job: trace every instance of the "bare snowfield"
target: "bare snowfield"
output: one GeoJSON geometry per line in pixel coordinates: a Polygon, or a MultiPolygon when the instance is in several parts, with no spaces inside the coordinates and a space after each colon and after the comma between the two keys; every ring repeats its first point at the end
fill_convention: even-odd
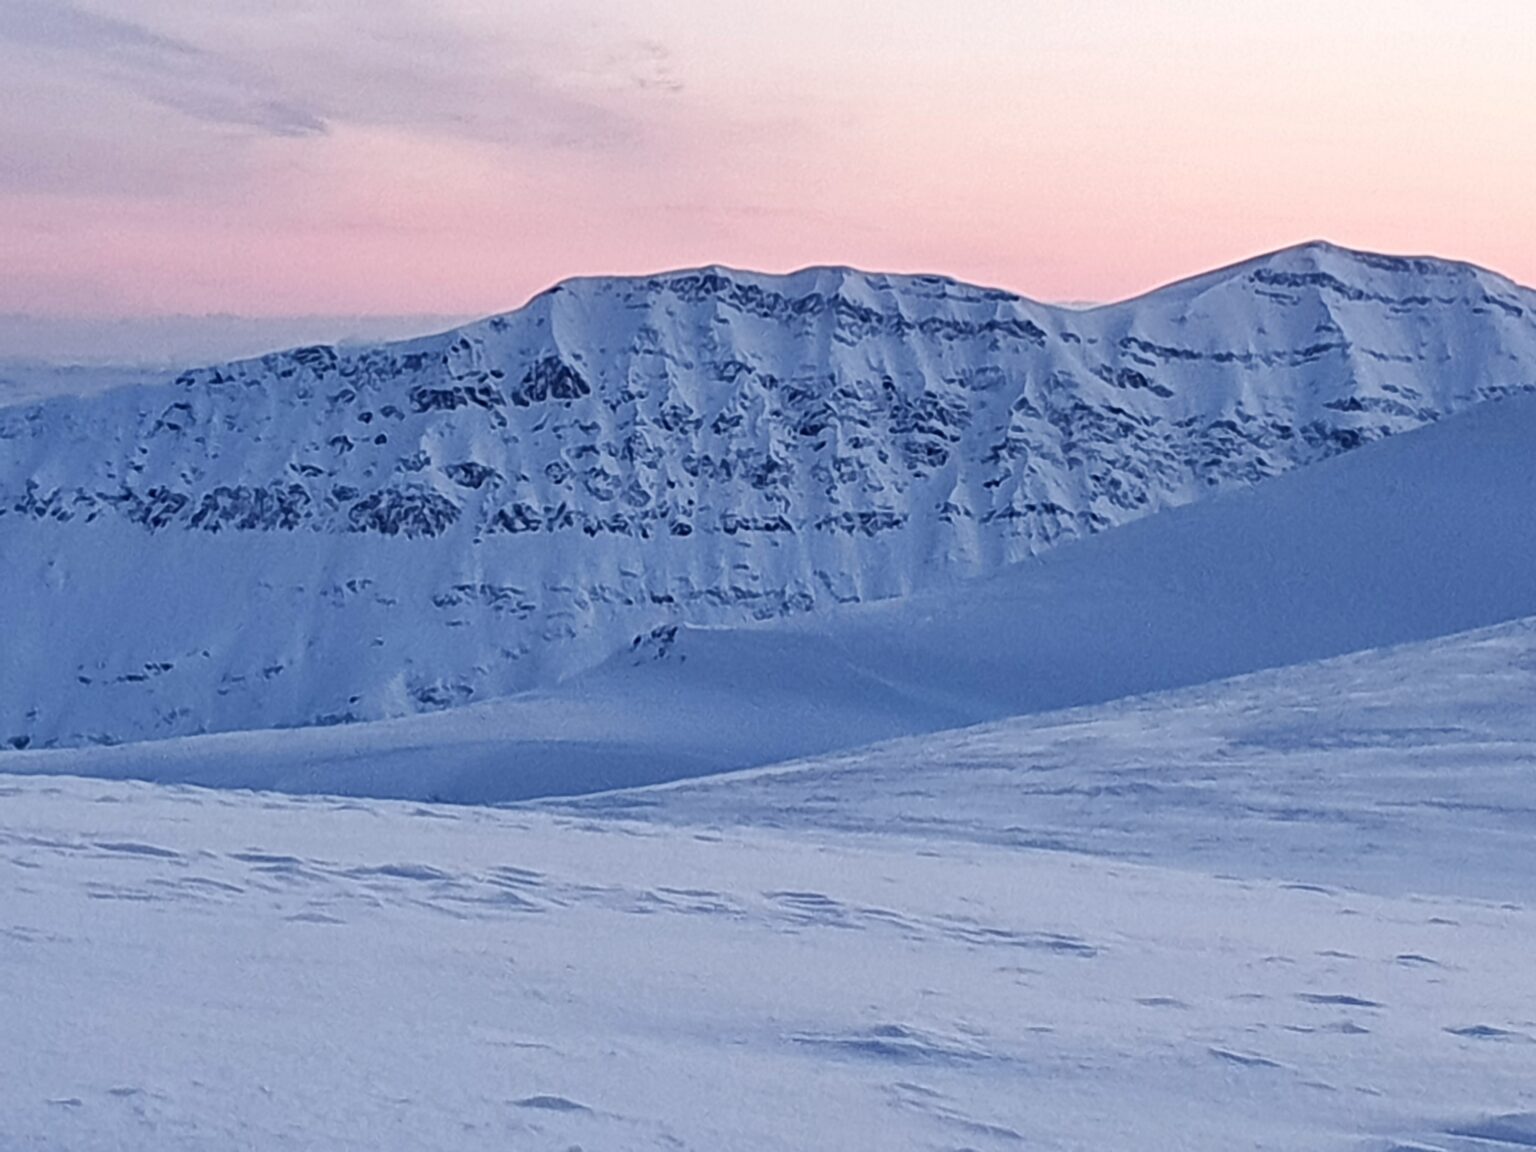
{"type": "Polygon", "coordinates": [[[1536,1143],[1535,827],[1527,778],[1536,757],[1536,626],[1526,623],[1168,694],[906,741],[829,759],[646,790],[506,810],[278,795],[69,778],[0,777],[0,1018],[0,1147],[35,1149],[899,1149],[1504,1149],[1536,1143]]]}

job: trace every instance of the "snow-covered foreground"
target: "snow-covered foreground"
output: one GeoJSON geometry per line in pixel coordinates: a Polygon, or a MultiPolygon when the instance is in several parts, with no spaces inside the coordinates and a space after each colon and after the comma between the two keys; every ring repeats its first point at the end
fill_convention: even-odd
{"type": "Polygon", "coordinates": [[[722,779],[512,811],[278,796],[63,778],[0,777],[0,1147],[36,1149],[845,1149],[1501,1149],[1536,1143],[1536,1007],[1529,959],[1536,947],[1536,819],[1531,798],[1536,626],[1521,622],[1478,634],[722,779]]]}
{"type": "Polygon", "coordinates": [[[26,781],[6,789],[3,858],[5,1044],[0,1045],[0,1144],[33,1149],[614,1149],[1357,1148],[1478,1125],[1487,1115],[1536,1108],[1536,1013],[1530,998],[1536,914],[1502,902],[1391,898],[1205,876],[1003,846],[802,831],[709,831],[498,812],[246,797],[138,785],[26,781]]]}

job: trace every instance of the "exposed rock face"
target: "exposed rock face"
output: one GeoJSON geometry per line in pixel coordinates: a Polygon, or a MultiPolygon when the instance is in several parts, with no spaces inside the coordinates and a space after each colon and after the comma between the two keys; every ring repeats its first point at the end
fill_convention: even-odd
{"type": "Polygon", "coordinates": [[[353,350],[307,348],[188,373],[175,382],[0,410],[0,631],[12,650],[0,672],[0,741],[42,745],[368,718],[456,704],[549,683],[671,624],[766,619],[907,590],[990,568],[1213,491],[1274,475],[1536,383],[1536,302],[1530,292],[1467,265],[1371,256],[1313,244],[1198,278],[1121,305],[1076,312],[931,277],[886,277],[823,268],[780,278],[713,269],[647,278],[569,281],[514,312],[435,337],[353,350]]]}

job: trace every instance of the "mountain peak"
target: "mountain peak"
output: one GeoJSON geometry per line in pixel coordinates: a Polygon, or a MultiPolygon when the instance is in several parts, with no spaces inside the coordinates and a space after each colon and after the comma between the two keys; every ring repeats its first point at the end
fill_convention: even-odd
{"type": "Polygon", "coordinates": [[[1372,281],[1420,281],[1422,287],[1429,288],[1433,282],[1475,282],[1486,287],[1519,292],[1529,291],[1498,273],[1470,262],[1441,257],[1416,254],[1392,254],[1348,247],[1324,239],[1315,239],[1270,252],[1230,266],[1229,271],[1269,269],[1284,272],[1331,274],[1347,280],[1372,281]]]}
{"type": "Polygon", "coordinates": [[[565,295],[583,299],[616,295],[632,297],[648,293],[700,298],[771,294],[789,299],[840,298],[870,302],[900,298],[995,302],[1024,300],[1016,294],[1002,289],[973,285],[939,274],[868,271],[845,265],[811,265],[785,272],[766,272],[718,264],[712,264],[639,275],[617,276],[580,276],[561,281],[534,299],[565,295]]]}
{"type": "Polygon", "coordinates": [[[1169,284],[1108,308],[1132,307],[1139,313],[1170,314],[1192,306],[1198,300],[1207,305],[1222,299],[1228,308],[1238,301],[1299,299],[1298,294],[1319,298],[1326,306],[1348,303],[1393,307],[1462,306],[1476,310],[1491,308],[1518,319],[1536,306],[1536,294],[1498,274],[1469,263],[1436,257],[1395,255],[1355,249],[1318,239],[1272,251],[1169,284]]]}

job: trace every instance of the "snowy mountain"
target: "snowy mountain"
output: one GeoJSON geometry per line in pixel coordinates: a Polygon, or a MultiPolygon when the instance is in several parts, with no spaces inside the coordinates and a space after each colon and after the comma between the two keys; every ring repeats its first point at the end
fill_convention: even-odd
{"type": "Polygon", "coordinates": [[[44,402],[0,392],[0,988],[0,1148],[161,1151],[204,1148],[1123,1149],[1463,1152],[1536,1148],[1536,1023],[1529,1005],[1536,922],[1536,711],[1536,295],[1473,268],[1310,245],[1084,313],[942,281],[819,270],[776,279],[720,270],[564,285],[515,313],[434,338],[358,350],[304,349],[155,382],[84,376],[44,402]]]}
{"type": "Polygon", "coordinates": [[[16,747],[104,743],[244,728],[319,725],[406,715],[553,685],[675,625],[734,625],[791,618],[950,584],[1215,492],[1242,487],[1536,385],[1536,294],[1466,264],[1373,256],[1313,243],[1219,271],[1122,304],[1077,312],[932,277],[873,276],[836,268],[772,277],[715,268],[648,278],[569,281],[514,312],[430,338],[357,349],[308,348],[184,374],[178,380],[0,408],[0,628],[10,653],[0,668],[0,739],[16,747]]]}

